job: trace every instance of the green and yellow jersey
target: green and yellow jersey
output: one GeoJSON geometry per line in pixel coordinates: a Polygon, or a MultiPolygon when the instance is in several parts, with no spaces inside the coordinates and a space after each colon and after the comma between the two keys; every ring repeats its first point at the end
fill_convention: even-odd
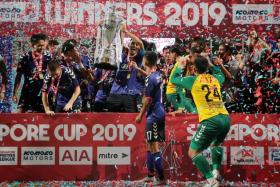
{"type": "MultiPolygon", "coordinates": [[[[176,94],[177,92],[176,84],[171,83],[170,78],[169,78],[166,89],[166,94],[176,94]]],[[[174,73],[178,65],[178,63],[177,61],[174,65],[174,67],[172,69],[169,77],[171,77],[174,73]]]]}
{"type": "Polygon", "coordinates": [[[228,112],[225,107],[222,100],[221,96],[220,85],[224,82],[225,78],[221,70],[217,67],[211,67],[212,74],[200,74],[196,76],[181,77],[182,69],[176,66],[176,68],[173,73],[170,77],[170,82],[177,85],[190,90],[194,100],[198,112],[199,118],[199,122],[210,118],[217,115],[222,114],[228,115],[228,112]]]}

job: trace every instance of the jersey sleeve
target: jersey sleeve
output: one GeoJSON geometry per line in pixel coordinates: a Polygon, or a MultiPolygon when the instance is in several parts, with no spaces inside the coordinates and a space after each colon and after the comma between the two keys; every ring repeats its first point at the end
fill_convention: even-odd
{"type": "Polygon", "coordinates": [[[97,70],[96,68],[93,74],[94,77],[96,81],[99,81],[101,78],[102,73],[102,69],[97,68],[97,70]]]}
{"type": "Polygon", "coordinates": [[[224,80],[225,82],[225,77],[220,68],[218,67],[213,66],[209,68],[211,71],[213,76],[218,80],[220,84],[223,84],[224,80]]]}
{"type": "Polygon", "coordinates": [[[153,98],[154,86],[155,88],[154,83],[152,77],[146,77],[145,82],[145,97],[152,98],[153,98]]]}
{"type": "Polygon", "coordinates": [[[140,49],[140,51],[139,51],[137,56],[136,59],[137,59],[136,62],[139,67],[140,65],[142,69],[142,62],[145,52],[145,50],[144,49],[140,49]]]}
{"type": "Polygon", "coordinates": [[[182,69],[178,67],[176,67],[175,71],[170,75],[170,79],[171,83],[175,84],[189,90],[191,90],[193,85],[196,78],[197,77],[193,76],[181,77],[182,71],[182,69]]]}
{"type": "Polygon", "coordinates": [[[140,49],[139,54],[139,56],[143,58],[145,53],[145,49],[140,49]]]}
{"type": "Polygon", "coordinates": [[[72,81],[73,86],[75,87],[79,86],[79,82],[76,76],[75,75],[74,70],[73,72],[70,68],[66,68],[65,70],[67,74],[68,74],[72,81]]]}

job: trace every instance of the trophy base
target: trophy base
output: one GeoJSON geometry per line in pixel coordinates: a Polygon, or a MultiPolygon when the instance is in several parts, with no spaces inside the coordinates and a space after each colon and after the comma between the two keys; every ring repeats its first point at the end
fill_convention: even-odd
{"type": "Polygon", "coordinates": [[[94,64],[94,67],[102,69],[111,70],[117,70],[118,67],[115,65],[113,65],[109,63],[98,63],[94,64]]]}

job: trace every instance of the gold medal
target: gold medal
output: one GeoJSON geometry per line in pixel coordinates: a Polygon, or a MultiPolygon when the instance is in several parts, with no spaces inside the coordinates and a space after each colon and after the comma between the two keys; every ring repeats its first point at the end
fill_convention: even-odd
{"type": "Polygon", "coordinates": [[[39,74],[39,79],[44,79],[44,77],[42,73],[39,74]]]}
{"type": "Polygon", "coordinates": [[[131,77],[130,72],[127,76],[127,79],[130,79],[130,75],[131,77]]]}

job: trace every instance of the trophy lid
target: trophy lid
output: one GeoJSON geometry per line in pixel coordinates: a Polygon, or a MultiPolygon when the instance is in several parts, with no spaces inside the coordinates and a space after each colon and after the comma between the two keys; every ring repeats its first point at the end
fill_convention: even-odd
{"type": "Polygon", "coordinates": [[[119,23],[123,21],[122,20],[118,15],[116,11],[116,7],[117,6],[113,5],[108,9],[111,10],[110,13],[108,13],[105,19],[105,24],[110,25],[115,23],[119,23]]]}

